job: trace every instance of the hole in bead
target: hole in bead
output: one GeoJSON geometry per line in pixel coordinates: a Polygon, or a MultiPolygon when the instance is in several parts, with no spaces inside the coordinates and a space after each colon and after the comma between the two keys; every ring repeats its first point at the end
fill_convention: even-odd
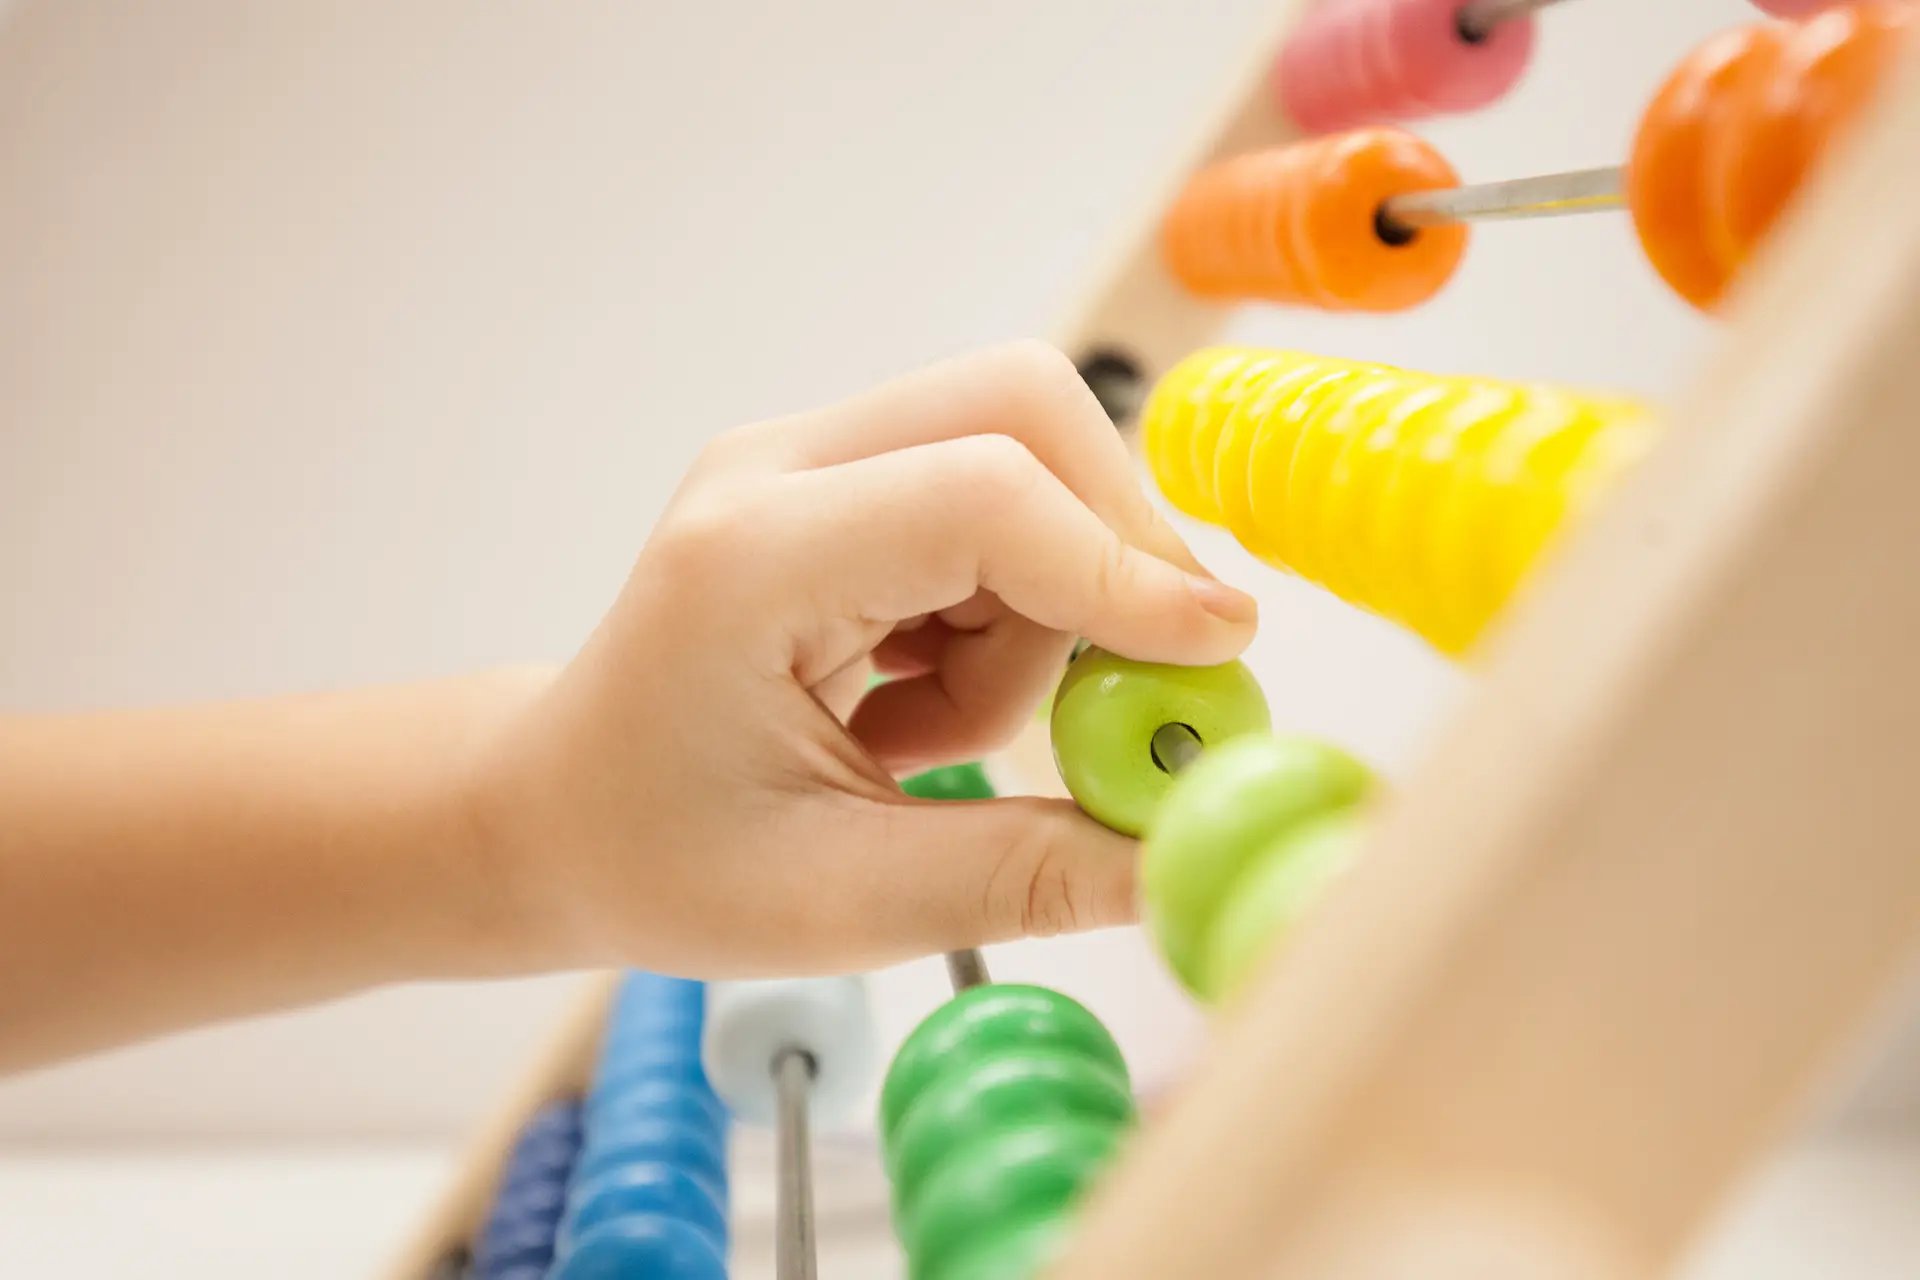
{"type": "Polygon", "coordinates": [[[1150,741],[1150,755],[1156,767],[1170,775],[1177,774],[1199,757],[1204,745],[1198,733],[1189,725],[1179,722],[1172,722],[1157,728],[1150,741]]]}
{"type": "Polygon", "coordinates": [[[1116,427],[1130,422],[1137,413],[1145,394],[1145,373],[1139,362],[1124,352],[1109,348],[1097,348],[1077,364],[1078,372],[1116,427]]]}
{"type": "Polygon", "coordinates": [[[1476,24],[1470,11],[1465,5],[1455,11],[1454,24],[1456,33],[1461,40],[1468,45],[1477,46],[1484,44],[1492,34],[1492,30],[1476,24]]]}
{"type": "Polygon", "coordinates": [[[1377,237],[1383,244],[1391,248],[1404,247],[1414,242],[1418,235],[1418,230],[1393,218],[1384,203],[1376,209],[1374,216],[1374,230],[1377,237]]]}

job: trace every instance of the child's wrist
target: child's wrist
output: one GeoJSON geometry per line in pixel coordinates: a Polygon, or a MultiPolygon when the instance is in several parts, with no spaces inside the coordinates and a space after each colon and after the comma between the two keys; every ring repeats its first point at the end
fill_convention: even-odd
{"type": "Polygon", "coordinates": [[[457,962],[469,973],[495,977],[583,965],[561,907],[560,867],[542,843],[538,775],[525,730],[558,672],[554,668],[501,669],[475,677],[476,716],[470,749],[454,770],[447,796],[463,892],[449,896],[459,904],[455,947],[457,962]]]}

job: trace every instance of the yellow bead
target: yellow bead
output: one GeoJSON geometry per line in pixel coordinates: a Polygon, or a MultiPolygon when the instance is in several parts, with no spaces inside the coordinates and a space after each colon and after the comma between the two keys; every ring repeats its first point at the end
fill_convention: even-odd
{"type": "Polygon", "coordinates": [[[1253,554],[1412,629],[1449,655],[1469,651],[1560,533],[1654,438],[1653,422],[1640,404],[1618,397],[1479,378],[1432,375],[1299,353],[1220,348],[1199,352],[1175,368],[1150,398],[1144,417],[1147,460],[1162,491],[1180,511],[1227,528],[1253,554]]]}

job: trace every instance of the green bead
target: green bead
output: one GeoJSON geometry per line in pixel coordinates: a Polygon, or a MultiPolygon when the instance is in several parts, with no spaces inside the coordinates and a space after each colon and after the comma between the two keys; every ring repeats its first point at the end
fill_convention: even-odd
{"type": "Polygon", "coordinates": [[[1106,1120],[1073,1119],[983,1134],[968,1146],[952,1153],[932,1175],[899,1225],[912,1280],[939,1280],[996,1235],[1020,1232],[1037,1220],[1066,1214],[1111,1160],[1125,1129],[1106,1120]]]}
{"type": "Polygon", "coordinates": [[[947,1070],[969,1071],[1004,1056],[1030,1054],[1052,1048],[1108,1064],[1125,1080],[1125,1063],[1110,1033],[1085,1007],[1061,993],[1044,988],[1017,984],[986,984],[961,993],[929,1015],[908,1037],[890,1065],[880,1096],[880,1124],[883,1141],[890,1146],[904,1116],[916,1098],[947,1070]]]}
{"type": "Polygon", "coordinates": [[[1134,1105],[1126,1074],[1104,1055],[1090,1056],[1073,1047],[1037,1047],[978,1062],[968,1053],[921,1090],[889,1138],[887,1160],[896,1206],[911,1204],[930,1172],[942,1164],[950,1152],[965,1145],[984,1132],[1048,1124],[1062,1118],[1083,1117],[1123,1126],[1134,1118],[1134,1105]]]}
{"type": "Polygon", "coordinates": [[[901,789],[910,796],[933,800],[981,800],[995,798],[996,793],[982,765],[978,763],[965,763],[931,770],[912,777],[901,783],[901,789]]]}
{"type": "Polygon", "coordinates": [[[1255,864],[1235,882],[1230,897],[1218,913],[1199,964],[1199,990],[1204,999],[1221,999],[1231,995],[1256,968],[1268,950],[1282,941],[1321,897],[1330,883],[1350,865],[1362,828],[1357,809],[1328,815],[1289,831],[1259,856],[1255,864]]]}
{"type": "Polygon", "coordinates": [[[1054,1214],[1036,1218],[1024,1224],[993,1232],[953,1254],[934,1280],[1031,1280],[1062,1257],[1070,1237],[1071,1214],[1054,1214]]]}
{"type": "Polygon", "coordinates": [[[1134,662],[1092,647],[1073,662],[1056,693],[1051,728],[1054,756],[1062,779],[1079,806],[1102,824],[1128,835],[1139,835],[1172,785],[1172,776],[1153,759],[1153,735],[1166,724],[1186,724],[1208,749],[1247,734],[1267,730],[1270,722],[1266,701],[1249,670],[1238,661],[1206,668],[1134,662]]]}
{"type": "Polygon", "coordinates": [[[1147,834],[1142,870],[1142,890],[1148,924],[1167,963],[1186,986],[1206,998],[1210,993],[1202,959],[1221,911],[1239,890],[1238,881],[1278,842],[1302,824],[1361,803],[1373,783],[1366,767],[1336,747],[1308,739],[1246,736],[1206,753],[1182,774],[1147,834]]]}

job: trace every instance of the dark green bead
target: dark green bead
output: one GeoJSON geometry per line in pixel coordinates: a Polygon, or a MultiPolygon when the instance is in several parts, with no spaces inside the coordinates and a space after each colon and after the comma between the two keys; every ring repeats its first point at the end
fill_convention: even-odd
{"type": "Polygon", "coordinates": [[[1083,1118],[1122,1126],[1133,1120],[1134,1104],[1125,1073],[1103,1056],[1089,1056],[1073,1048],[1050,1046],[1021,1051],[1007,1050],[1001,1057],[978,1064],[967,1054],[927,1085],[913,1101],[891,1135],[887,1156],[896,1207],[911,1204],[928,1175],[945,1161],[950,1152],[976,1139],[982,1132],[1035,1127],[1083,1118]]]}
{"type": "Polygon", "coordinates": [[[931,770],[901,782],[901,789],[907,794],[918,798],[936,800],[982,800],[995,798],[996,793],[982,765],[976,762],[960,764],[931,770]]]}
{"type": "Polygon", "coordinates": [[[889,1068],[880,1099],[880,1125],[883,1142],[888,1146],[912,1102],[947,1070],[969,1072],[1001,1058],[1056,1048],[1110,1065],[1125,1080],[1125,1063],[1110,1033],[1085,1007],[1061,993],[1039,987],[1015,984],[988,984],[962,992],[926,1018],[905,1041],[889,1068]]]}
{"type": "Polygon", "coordinates": [[[900,1220],[900,1232],[913,1280],[935,1280],[997,1235],[1008,1235],[1040,1218],[1065,1215],[1110,1161],[1126,1129],[1106,1119],[1076,1119],[982,1134],[971,1144],[948,1153],[900,1220]]]}

